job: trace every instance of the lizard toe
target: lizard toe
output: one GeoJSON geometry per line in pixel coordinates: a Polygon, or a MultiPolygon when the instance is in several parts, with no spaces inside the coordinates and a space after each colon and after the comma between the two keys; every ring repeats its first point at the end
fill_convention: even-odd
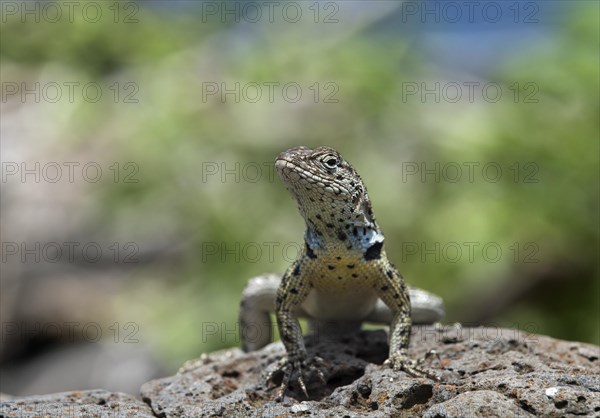
{"type": "Polygon", "coordinates": [[[305,397],[309,397],[305,379],[314,374],[316,374],[323,384],[327,382],[325,376],[319,367],[326,364],[324,360],[318,357],[312,357],[305,359],[285,359],[280,360],[274,370],[269,373],[267,377],[267,384],[274,380],[275,375],[283,372],[283,375],[276,400],[283,400],[295,373],[297,377],[295,379],[305,397]]]}
{"type": "Polygon", "coordinates": [[[389,357],[383,364],[390,367],[397,372],[402,371],[408,374],[413,377],[425,377],[437,381],[441,380],[437,375],[422,367],[421,364],[424,360],[416,361],[411,359],[405,354],[397,354],[389,357]]]}

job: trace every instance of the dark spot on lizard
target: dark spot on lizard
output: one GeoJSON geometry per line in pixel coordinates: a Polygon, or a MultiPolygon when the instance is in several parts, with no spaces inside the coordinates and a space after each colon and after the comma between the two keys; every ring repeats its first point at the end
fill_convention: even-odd
{"type": "Polygon", "coordinates": [[[335,269],[335,266],[332,265],[328,265],[328,269],[331,270],[335,269]]]}
{"type": "Polygon", "coordinates": [[[295,276],[298,276],[300,273],[300,263],[297,263],[294,269],[292,274],[295,276]]]}
{"type": "Polygon", "coordinates": [[[384,287],[383,285],[380,289],[380,290],[385,292],[386,291],[390,288],[386,285],[384,287]]]}
{"type": "Polygon", "coordinates": [[[387,270],[386,272],[387,276],[391,279],[393,278],[393,274],[392,270],[387,270]]]}
{"type": "Polygon", "coordinates": [[[351,275],[353,278],[357,278],[358,276],[358,274],[354,273],[351,275]]]}
{"type": "Polygon", "coordinates": [[[352,232],[355,237],[358,236],[358,231],[356,227],[354,227],[352,232]]]}
{"type": "Polygon", "coordinates": [[[336,260],[341,260],[341,256],[336,256],[336,260]]]}
{"type": "Polygon", "coordinates": [[[347,268],[352,269],[355,267],[355,264],[349,264],[348,263],[347,268]]]}
{"type": "Polygon", "coordinates": [[[343,176],[341,175],[339,175],[335,178],[338,180],[343,180],[343,176]]]}
{"type": "Polygon", "coordinates": [[[342,280],[342,277],[340,276],[337,277],[338,280],[342,280]]]}
{"type": "Polygon", "coordinates": [[[315,217],[320,220],[322,220],[322,218],[320,214],[316,214],[315,217]]]}
{"type": "Polygon", "coordinates": [[[306,241],[305,242],[306,255],[311,259],[316,259],[317,257],[317,256],[313,251],[306,241]]]}
{"type": "Polygon", "coordinates": [[[380,258],[381,256],[381,252],[383,244],[383,242],[376,242],[376,243],[370,246],[366,251],[364,255],[365,260],[375,260],[380,258]]]}
{"type": "Polygon", "coordinates": [[[326,226],[331,229],[335,227],[334,226],[332,223],[326,223],[326,226]]]}
{"type": "Polygon", "coordinates": [[[342,240],[340,241],[345,241],[347,239],[347,235],[342,231],[338,231],[338,239],[342,240]]]}
{"type": "Polygon", "coordinates": [[[309,197],[309,200],[314,203],[316,201],[311,197],[309,197]]]}
{"type": "Polygon", "coordinates": [[[396,299],[400,297],[401,296],[397,293],[395,293],[393,297],[396,299]]]}
{"type": "Polygon", "coordinates": [[[292,294],[298,294],[298,290],[295,288],[291,288],[290,291],[292,294]]]}

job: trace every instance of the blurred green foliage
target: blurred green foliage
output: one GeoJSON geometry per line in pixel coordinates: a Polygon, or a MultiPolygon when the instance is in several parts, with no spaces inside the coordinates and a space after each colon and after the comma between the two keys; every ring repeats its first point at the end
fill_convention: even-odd
{"type": "Polygon", "coordinates": [[[17,2],[3,8],[4,12],[2,30],[5,35],[0,38],[0,46],[3,58],[33,67],[57,61],[76,69],[81,69],[96,77],[106,76],[130,66],[144,63],[149,64],[173,52],[173,46],[179,49],[192,45],[196,37],[206,36],[220,26],[212,24],[195,25],[190,17],[180,13],[171,13],[168,8],[161,10],[161,15],[154,13],[147,13],[137,2],[85,2],[59,3],[59,7],[49,7],[47,3],[23,5],[17,2]],[[86,3],[90,3],[90,7],[86,7],[86,3]]]}
{"type": "Polygon", "coordinates": [[[599,131],[598,14],[584,9],[574,12],[552,45],[517,55],[487,76],[512,97],[498,102],[442,103],[403,100],[404,82],[445,79],[444,72],[397,35],[382,40],[360,30],[324,43],[322,34],[312,36],[301,28],[282,37],[268,31],[236,49],[234,35],[218,25],[197,25],[191,13],[158,17],[158,12],[142,7],[137,24],[25,24],[10,21],[3,26],[0,46],[5,73],[14,76],[24,69],[104,83],[134,81],[139,88],[138,103],[77,104],[63,129],[65,146],[89,150],[114,161],[134,161],[140,168],[138,183],[108,182],[94,197],[94,223],[98,234],[107,237],[121,236],[140,243],[141,250],[161,248],[159,257],[135,270],[118,300],[120,315],[141,321],[144,337],[156,342],[174,366],[205,351],[238,343],[232,335],[207,336],[205,324],[224,324],[233,331],[241,292],[249,276],[284,269],[290,262],[281,250],[285,243],[302,243],[303,223],[294,205],[269,166],[280,151],[298,145],[336,147],[359,170],[369,190],[377,217],[387,236],[387,251],[410,283],[442,295],[447,302],[448,319],[511,326],[562,338],[600,343],[598,324],[600,289],[598,273],[598,146],[599,131]],[[271,83],[299,82],[306,96],[298,103],[260,101],[256,103],[203,97],[207,82],[271,83]],[[461,181],[435,180],[433,176],[406,176],[406,168],[415,163],[431,168],[455,163],[465,169],[461,181]],[[436,244],[458,243],[464,253],[457,261],[406,252],[415,247],[433,249],[436,244]],[[497,182],[485,181],[480,169],[487,163],[499,164],[504,173],[497,182]],[[484,243],[497,243],[504,252],[498,261],[491,262],[480,252],[484,243]],[[237,163],[242,177],[208,175],[215,166],[234,170],[237,163]],[[336,103],[324,103],[328,81],[337,85],[336,103]],[[467,180],[465,163],[478,162],[473,183],[467,180]],[[467,255],[466,241],[479,243],[472,260],[467,255]],[[322,99],[314,101],[312,83],[318,83],[322,99]],[[526,103],[532,87],[534,82],[536,103],[526,103]],[[261,167],[259,181],[252,181],[255,166],[261,167]],[[278,243],[271,258],[266,243],[278,243]],[[508,304],[486,311],[505,298],[508,304]],[[249,250],[261,248],[261,257],[249,250]]]}

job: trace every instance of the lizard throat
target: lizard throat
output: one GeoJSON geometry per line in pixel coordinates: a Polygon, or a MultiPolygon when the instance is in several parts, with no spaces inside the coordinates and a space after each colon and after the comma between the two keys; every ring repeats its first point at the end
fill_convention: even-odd
{"type": "Polygon", "coordinates": [[[356,253],[357,256],[364,254],[367,249],[378,243],[383,243],[384,239],[383,235],[379,230],[376,224],[372,223],[362,223],[358,222],[350,223],[333,224],[325,222],[319,222],[311,221],[309,217],[306,224],[305,240],[308,245],[315,253],[337,255],[341,253],[356,253]]]}

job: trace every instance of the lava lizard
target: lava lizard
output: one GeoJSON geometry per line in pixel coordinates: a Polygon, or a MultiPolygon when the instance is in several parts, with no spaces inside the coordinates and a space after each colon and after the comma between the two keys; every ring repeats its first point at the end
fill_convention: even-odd
{"type": "Polygon", "coordinates": [[[269,312],[275,312],[279,333],[287,353],[267,380],[277,371],[284,372],[279,396],[284,395],[293,372],[298,372],[297,381],[306,396],[307,392],[303,377],[308,372],[316,372],[323,382],[324,377],[318,366],[323,365],[323,359],[308,356],[298,320],[300,316],[309,318],[309,329],[325,334],[337,334],[359,329],[362,322],[390,324],[390,346],[388,359],[385,363],[397,371],[402,370],[413,376],[434,377],[407,355],[412,323],[424,324],[433,323],[444,317],[444,306],[440,298],[423,290],[407,287],[396,267],[388,260],[384,247],[384,237],[375,220],[366,188],[355,169],[332,147],[320,147],[313,150],[306,147],[295,147],[281,153],[276,160],[276,169],[287,189],[293,196],[306,223],[305,242],[304,248],[298,259],[289,267],[282,277],[275,275],[258,276],[250,280],[243,293],[240,311],[241,334],[245,351],[256,350],[271,342],[272,334],[269,312]]]}

